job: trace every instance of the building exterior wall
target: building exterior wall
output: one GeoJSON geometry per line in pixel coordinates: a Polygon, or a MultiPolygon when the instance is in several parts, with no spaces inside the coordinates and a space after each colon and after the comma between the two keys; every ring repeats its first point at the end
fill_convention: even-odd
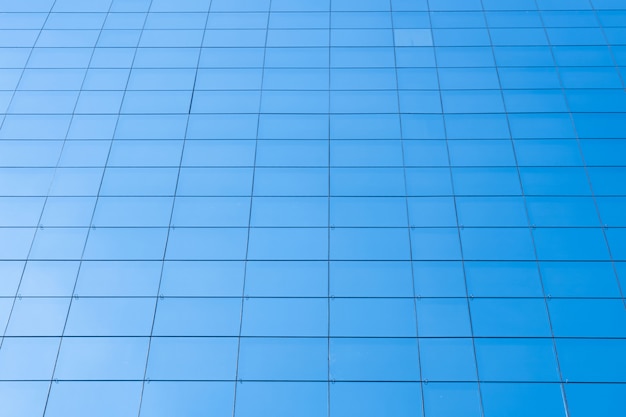
{"type": "Polygon", "coordinates": [[[0,362],[0,416],[37,416],[432,417],[570,417],[623,415],[626,402],[626,3],[617,0],[0,0],[0,362]]]}

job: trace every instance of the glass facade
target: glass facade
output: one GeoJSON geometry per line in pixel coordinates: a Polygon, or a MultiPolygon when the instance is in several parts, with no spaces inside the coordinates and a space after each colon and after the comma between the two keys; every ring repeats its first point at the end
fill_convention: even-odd
{"type": "Polygon", "coordinates": [[[0,414],[13,417],[168,417],[172,416],[295,417],[575,417],[623,415],[626,402],[626,3],[615,0],[0,0],[0,414]]]}

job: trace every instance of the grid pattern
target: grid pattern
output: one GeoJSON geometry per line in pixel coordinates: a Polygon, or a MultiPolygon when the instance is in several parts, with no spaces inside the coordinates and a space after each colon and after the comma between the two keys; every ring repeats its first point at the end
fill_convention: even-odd
{"type": "Polygon", "coordinates": [[[14,416],[271,416],[576,417],[622,414],[626,389],[626,6],[619,0],[34,0],[26,2],[0,0],[0,329],[0,414],[14,416]]]}

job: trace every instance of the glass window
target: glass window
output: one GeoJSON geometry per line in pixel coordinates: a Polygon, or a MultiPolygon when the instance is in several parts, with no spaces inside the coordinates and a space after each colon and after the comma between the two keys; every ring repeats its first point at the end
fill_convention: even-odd
{"type": "MultiPolygon", "coordinates": [[[[315,336],[326,336],[328,332],[328,299],[294,298],[246,298],[243,302],[243,314],[241,332],[242,336],[288,336],[292,337],[315,336]]],[[[239,317],[236,313],[230,315],[236,319],[236,328],[239,329],[239,317]]]]}
{"type": "Polygon", "coordinates": [[[72,337],[63,339],[58,356],[54,377],[63,380],[143,380],[148,349],[148,338],[130,337],[72,337]]]}
{"type": "MultiPolygon", "coordinates": [[[[254,197],[252,200],[252,210],[251,215],[248,209],[245,213],[245,222],[244,226],[247,226],[248,220],[248,215],[250,214],[250,224],[254,227],[326,227],[328,224],[328,197],[254,197]]],[[[242,224],[244,219],[242,214],[242,224]]]]}
{"type": "Polygon", "coordinates": [[[537,252],[538,259],[543,260],[609,260],[609,254],[607,248],[607,243],[601,229],[579,228],[538,228],[533,230],[533,234],[537,252]]]}
{"type": "Polygon", "coordinates": [[[328,293],[328,261],[248,261],[246,268],[246,278],[245,295],[253,297],[326,297],[328,293]]]}
{"type": "MultiPolygon", "coordinates": [[[[18,298],[13,304],[10,320],[5,332],[5,336],[60,336],[63,331],[70,302],[70,298],[18,298]]],[[[10,306],[10,303],[7,303],[7,320],[10,306]]],[[[0,318],[0,322],[5,321],[0,318]]]]}
{"type": "MultiPolygon", "coordinates": [[[[140,417],[152,416],[162,414],[170,415],[180,413],[190,417],[200,417],[206,415],[231,415],[233,406],[234,382],[206,382],[184,381],[151,381],[143,386],[140,417]]],[[[239,388],[237,396],[241,395],[241,388],[239,388]]]]}
{"type": "Polygon", "coordinates": [[[467,279],[468,292],[471,296],[480,297],[543,297],[542,281],[540,277],[536,262],[532,261],[524,262],[497,262],[493,261],[485,262],[479,262],[472,261],[464,263],[467,279]]]}
{"type": "Polygon", "coordinates": [[[462,262],[440,261],[413,262],[413,270],[415,278],[415,292],[418,297],[466,297],[465,277],[462,262]]]}
{"type": "Polygon", "coordinates": [[[538,417],[562,417],[566,416],[560,384],[556,383],[481,383],[481,390],[484,410],[486,415],[505,415],[513,417],[521,417],[531,415],[538,417]]]}
{"type": "Polygon", "coordinates": [[[244,263],[236,261],[166,261],[163,265],[163,269],[160,287],[161,293],[165,296],[175,297],[196,296],[200,297],[209,296],[241,296],[243,292],[244,263]]]}
{"type": "Polygon", "coordinates": [[[156,296],[161,272],[161,261],[116,261],[106,260],[104,261],[82,261],[78,278],[76,283],[75,294],[82,296],[132,296],[156,296]]]}
{"type": "Polygon", "coordinates": [[[559,382],[560,377],[558,372],[553,342],[550,338],[542,339],[519,338],[515,339],[487,338],[479,338],[475,340],[479,375],[482,381],[498,381],[505,382],[509,381],[524,382],[559,382]]]}
{"type": "Polygon", "coordinates": [[[165,297],[158,300],[152,333],[156,336],[237,336],[239,331],[241,304],[241,300],[236,298],[177,298],[165,297]]]}
{"type": "MultiPolygon", "coordinates": [[[[328,230],[325,228],[252,228],[249,233],[249,242],[247,252],[247,258],[253,260],[320,260],[328,258],[328,230]]],[[[221,242],[216,242],[216,244],[224,244],[221,242]]],[[[243,259],[243,252],[240,259],[243,259]]],[[[245,245],[242,249],[246,250],[245,245]]]]}
{"type": "MultiPolygon", "coordinates": [[[[332,380],[343,381],[419,381],[418,349],[416,339],[412,338],[331,338],[330,343],[330,376],[332,380]]],[[[324,344],[325,348],[327,340],[323,339],[324,344]]]]}
{"type": "MultiPolygon", "coordinates": [[[[335,260],[408,260],[410,257],[409,235],[407,229],[385,228],[338,228],[330,230],[330,259],[335,260]]],[[[326,237],[326,231],[324,231],[324,237],[326,237]]]]}
{"type": "MultiPolygon", "coordinates": [[[[148,361],[146,377],[152,380],[235,380],[237,357],[237,339],[228,337],[215,338],[211,337],[160,337],[152,339],[150,347],[150,356],[148,361]],[[212,352],[208,356],[207,352],[212,352]]],[[[145,361],[135,361],[141,365],[143,373],[145,361]]]]}
{"type": "Polygon", "coordinates": [[[330,417],[346,417],[352,415],[358,415],[362,417],[372,417],[389,414],[399,417],[421,416],[421,392],[419,383],[405,382],[338,382],[330,385],[330,417]]]}
{"type": "Polygon", "coordinates": [[[413,299],[407,298],[401,299],[379,298],[335,298],[330,300],[330,335],[336,337],[415,337],[417,332],[416,325],[415,307],[413,299]]]}
{"type": "Polygon", "coordinates": [[[551,333],[546,306],[543,299],[510,299],[502,298],[486,299],[475,298],[469,302],[471,312],[474,335],[478,337],[550,337],[551,333]]]}
{"type": "Polygon", "coordinates": [[[412,272],[410,262],[386,261],[331,261],[329,266],[330,274],[330,295],[337,297],[413,297],[412,272]]]}
{"type": "Polygon", "coordinates": [[[250,380],[279,381],[328,381],[328,340],[324,338],[265,338],[255,337],[253,338],[242,338],[240,347],[238,373],[239,378],[245,381],[250,380]]]}
{"type": "Polygon", "coordinates": [[[20,294],[24,296],[71,296],[73,292],[79,267],[79,261],[29,261],[24,270],[19,289],[20,294]]]}
{"type": "Polygon", "coordinates": [[[551,299],[548,303],[553,331],[556,337],[624,337],[626,333],[626,311],[622,300],[616,299],[551,299]]]}
{"type": "Polygon", "coordinates": [[[0,394],[3,398],[3,409],[7,412],[16,417],[26,417],[36,415],[43,414],[47,402],[50,383],[49,381],[33,382],[11,381],[2,381],[0,384],[0,394]]]}
{"type": "Polygon", "coordinates": [[[304,417],[316,417],[327,413],[328,403],[328,384],[324,382],[247,382],[237,385],[237,401],[235,408],[237,417],[254,417],[260,414],[278,416],[296,415],[304,417]]]}
{"type": "Polygon", "coordinates": [[[395,197],[332,197],[330,200],[330,224],[335,227],[406,227],[408,223],[406,213],[406,199],[395,197]]]}
{"type": "Polygon", "coordinates": [[[468,303],[467,299],[461,298],[421,298],[416,301],[418,325],[418,333],[420,337],[468,337],[472,335],[468,303]]]}
{"type": "Polygon", "coordinates": [[[424,397],[424,407],[426,415],[463,415],[469,417],[477,417],[481,416],[481,401],[477,383],[454,383],[430,382],[423,385],[424,397]]]}
{"type": "Polygon", "coordinates": [[[507,226],[524,227],[528,225],[525,203],[522,197],[464,197],[455,198],[458,215],[460,225],[471,227],[483,227],[496,226],[503,227],[507,226]]]}
{"type": "Polygon", "coordinates": [[[96,417],[104,417],[110,415],[133,415],[138,412],[142,387],[142,382],[119,382],[89,381],[63,381],[52,385],[46,409],[46,415],[55,417],[70,416],[76,416],[88,414],[96,417]]]}
{"type": "Polygon", "coordinates": [[[540,263],[544,287],[547,294],[553,297],[598,297],[619,298],[619,293],[618,282],[611,262],[542,262],[540,263]]]}
{"type": "MultiPolygon", "coordinates": [[[[429,382],[436,381],[475,381],[477,378],[473,341],[469,338],[456,338],[452,339],[442,338],[421,338],[419,342],[420,346],[420,356],[423,379],[429,382]]],[[[480,378],[485,379],[482,373],[480,378]]]]}
{"type": "Polygon", "coordinates": [[[626,340],[622,339],[570,338],[560,338],[556,340],[558,357],[564,379],[573,382],[626,382],[626,359],[623,354],[626,344],[626,340]]]}
{"type": "Polygon", "coordinates": [[[64,335],[71,336],[146,336],[150,335],[153,321],[155,298],[90,298],[80,297],[73,299],[64,330],[64,335]]]}

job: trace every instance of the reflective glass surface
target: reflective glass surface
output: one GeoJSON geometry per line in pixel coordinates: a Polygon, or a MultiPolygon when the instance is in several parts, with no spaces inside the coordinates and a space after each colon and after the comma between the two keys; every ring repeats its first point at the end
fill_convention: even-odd
{"type": "Polygon", "coordinates": [[[449,417],[570,417],[623,415],[626,387],[626,4],[618,0],[0,0],[0,415],[23,417],[139,416],[292,417],[449,417]]]}

